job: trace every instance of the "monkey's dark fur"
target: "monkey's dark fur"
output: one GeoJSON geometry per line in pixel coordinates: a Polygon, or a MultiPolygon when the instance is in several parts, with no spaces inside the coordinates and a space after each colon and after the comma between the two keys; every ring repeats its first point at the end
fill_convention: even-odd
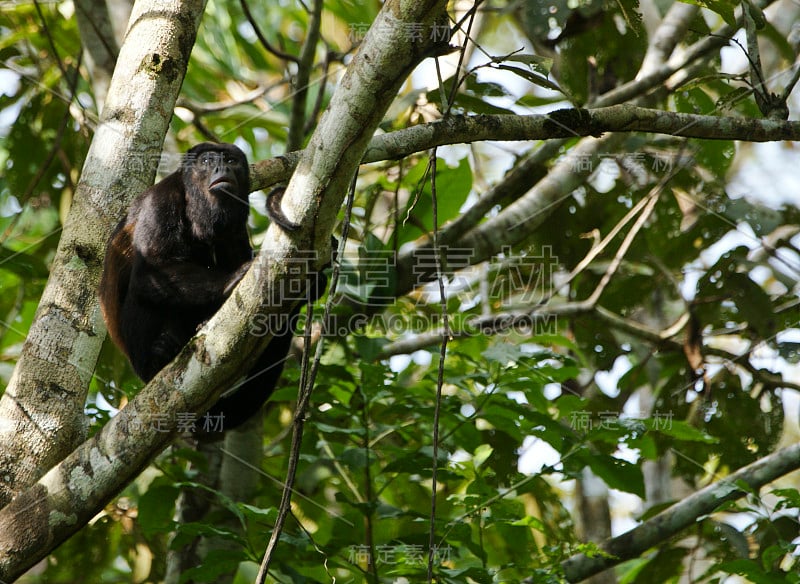
{"type": "MultiPolygon", "coordinates": [[[[189,150],[180,169],[145,191],[135,199],[127,215],[114,230],[108,243],[99,293],[102,311],[111,338],[128,357],[136,372],[146,383],[172,360],[202,324],[216,312],[251,265],[252,252],[246,227],[249,210],[248,195],[250,191],[249,168],[245,154],[234,145],[202,143],[189,150]]],[[[291,342],[293,326],[276,332],[243,384],[217,402],[210,411],[212,416],[224,415],[222,425],[225,430],[239,426],[260,408],[278,381],[291,342]]],[[[277,190],[270,194],[268,208],[271,219],[291,232],[299,227],[283,215],[279,204],[282,191],[277,190]]],[[[316,297],[325,285],[324,277],[311,291],[316,297]]],[[[300,306],[291,314],[293,320],[299,310],[300,306]]]]}

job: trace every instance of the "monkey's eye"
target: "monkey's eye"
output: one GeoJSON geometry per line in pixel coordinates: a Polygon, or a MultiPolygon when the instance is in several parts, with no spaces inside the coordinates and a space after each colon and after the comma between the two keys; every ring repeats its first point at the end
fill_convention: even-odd
{"type": "Polygon", "coordinates": [[[228,157],[226,161],[226,165],[233,167],[238,167],[239,165],[239,160],[233,157],[228,157]]]}

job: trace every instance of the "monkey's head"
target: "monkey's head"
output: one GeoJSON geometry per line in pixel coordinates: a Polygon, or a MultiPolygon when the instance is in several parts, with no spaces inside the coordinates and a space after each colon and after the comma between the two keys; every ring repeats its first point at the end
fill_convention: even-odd
{"type": "Polygon", "coordinates": [[[201,143],[190,149],[186,154],[182,169],[184,185],[188,188],[190,185],[199,190],[215,205],[228,206],[234,201],[238,204],[247,203],[250,190],[249,168],[245,154],[235,145],[222,143],[201,143]]]}

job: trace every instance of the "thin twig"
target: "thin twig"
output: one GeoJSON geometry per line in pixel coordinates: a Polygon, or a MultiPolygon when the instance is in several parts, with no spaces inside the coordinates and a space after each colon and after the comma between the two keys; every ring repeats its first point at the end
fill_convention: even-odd
{"type": "Polygon", "coordinates": [[[634,240],[654,210],[660,194],[662,185],[658,185],[646,198],[647,203],[642,212],[634,223],[630,230],[626,235],[598,285],[589,298],[585,301],[589,307],[594,307],[627,253],[634,240]]]}
{"type": "Polygon", "coordinates": [[[246,0],[240,0],[241,7],[248,22],[252,27],[259,41],[266,50],[270,53],[281,59],[292,62],[297,63],[299,62],[299,58],[274,47],[266,38],[261,31],[254,18],[250,10],[246,0]]]}
{"type": "Polygon", "coordinates": [[[625,214],[602,240],[593,246],[585,256],[573,269],[563,282],[562,282],[540,301],[538,304],[543,305],[550,301],[555,294],[568,285],[594,261],[594,260],[611,242],[618,234],[632,219],[638,215],[647,204],[652,194],[651,193],[639,201],[625,214]]]}
{"type": "MultiPolygon", "coordinates": [[[[442,391],[444,380],[444,369],[447,352],[447,346],[450,335],[450,328],[441,252],[438,235],[438,203],[436,187],[436,175],[437,159],[436,148],[434,148],[430,158],[431,178],[432,223],[433,221],[432,240],[440,298],[441,314],[443,329],[440,348],[433,422],[431,485],[431,507],[427,567],[427,583],[431,583],[433,579],[433,571],[436,552],[436,512],[437,478],[439,436],[439,427],[442,391]]],[[[464,42],[460,52],[456,72],[456,76],[462,68],[470,33],[480,1],[475,3],[469,12],[469,18],[464,42]]],[[[445,116],[450,111],[459,83],[455,83],[448,101],[445,116]]],[[[442,80],[439,58],[435,60],[438,80],[442,80]]]]}
{"type": "Polygon", "coordinates": [[[439,423],[442,391],[444,380],[444,368],[447,351],[447,344],[450,336],[448,311],[443,269],[440,250],[438,243],[438,210],[436,188],[436,149],[434,149],[431,156],[431,192],[433,229],[432,233],[434,254],[440,297],[443,332],[440,348],[433,422],[431,483],[431,506],[427,571],[427,582],[431,584],[433,577],[433,569],[435,556],[436,526],[437,470],[438,463],[439,423]]]}
{"type": "Polygon", "coordinates": [[[298,400],[295,417],[293,421],[293,431],[285,483],[275,524],[262,561],[256,580],[256,584],[264,584],[272,557],[287,517],[290,511],[291,499],[301,447],[305,417],[305,408],[308,402],[307,394],[310,394],[311,386],[308,382],[308,352],[311,335],[312,304],[309,299],[307,306],[307,317],[304,335],[305,343],[304,347],[298,400]]]}
{"type": "Polygon", "coordinates": [[[303,130],[303,135],[310,134],[322,109],[326,89],[330,66],[334,59],[332,51],[327,51],[325,58],[322,64],[322,71],[320,81],[317,90],[317,94],[313,108],[306,120],[303,130]]]}

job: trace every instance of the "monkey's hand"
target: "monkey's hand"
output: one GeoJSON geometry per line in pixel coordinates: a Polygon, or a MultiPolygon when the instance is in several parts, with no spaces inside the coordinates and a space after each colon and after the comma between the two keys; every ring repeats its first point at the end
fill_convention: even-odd
{"type": "Polygon", "coordinates": [[[231,275],[223,291],[224,296],[227,298],[238,284],[250,267],[253,260],[244,262],[236,271],[234,271],[231,275]]]}
{"type": "MultiPolygon", "coordinates": [[[[330,260],[325,263],[320,271],[310,275],[311,285],[311,300],[316,301],[324,292],[327,285],[327,277],[322,271],[331,267],[333,262],[338,258],[338,241],[335,237],[331,236],[331,253],[330,260]]],[[[249,269],[252,263],[252,260],[244,263],[232,273],[223,291],[224,296],[227,298],[238,284],[244,275],[249,269]]]]}

